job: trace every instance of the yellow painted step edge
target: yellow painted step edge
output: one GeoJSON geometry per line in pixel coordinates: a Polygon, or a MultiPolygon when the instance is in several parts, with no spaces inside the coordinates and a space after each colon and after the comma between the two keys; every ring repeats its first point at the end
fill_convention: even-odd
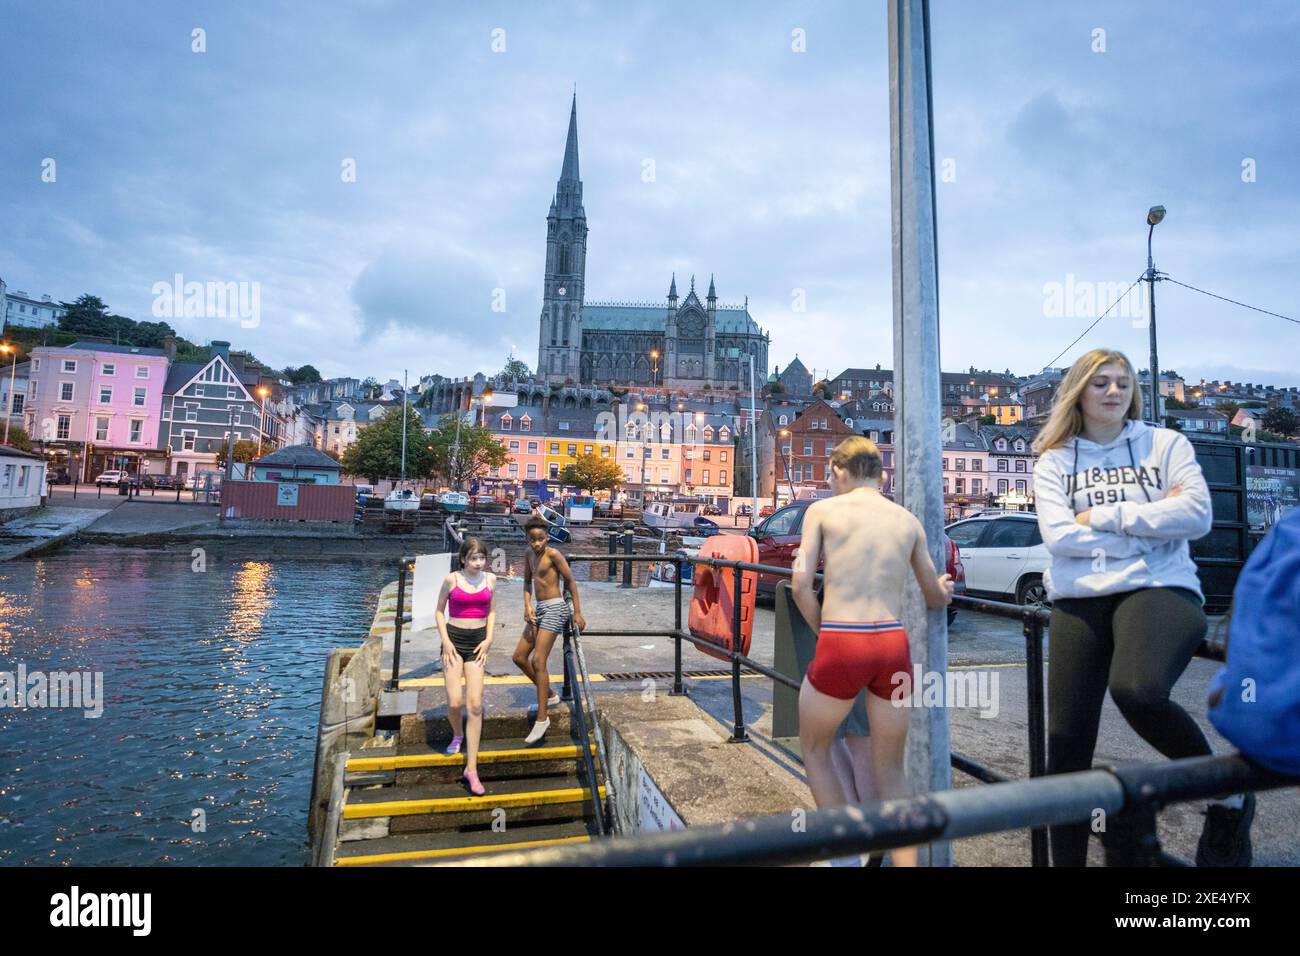
{"type": "MultiPolygon", "coordinates": [[[[345,766],[348,772],[382,771],[445,766],[464,766],[466,757],[463,753],[452,755],[434,753],[375,757],[352,757],[345,766]]],[[[580,754],[577,744],[564,746],[502,750],[480,750],[478,759],[480,764],[488,764],[506,762],[526,762],[577,758],[580,754]]],[[[590,751],[595,754],[595,744],[590,744],[590,751]]]]}
{"type": "Polygon", "coordinates": [[[335,867],[363,866],[393,862],[427,859],[433,859],[465,855],[479,855],[514,850],[523,850],[553,845],[586,842],[590,842],[591,836],[580,836],[488,846],[453,848],[445,848],[377,854],[336,859],[335,867]]]}
{"type": "MultiPolygon", "coordinates": [[[[389,801],[375,803],[344,805],[343,819],[358,819],[493,809],[519,808],[580,802],[591,798],[589,788],[566,788],[555,790],[492,795],[389,801]]],[[[604,799],[606,789],[602,785],[599,789],[599,798],[604,799]]]]}

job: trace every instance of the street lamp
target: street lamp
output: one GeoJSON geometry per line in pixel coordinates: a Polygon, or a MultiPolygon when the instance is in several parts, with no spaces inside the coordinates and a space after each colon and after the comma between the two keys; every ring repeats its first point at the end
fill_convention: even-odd
{"type": "Polygon", "coordinates": [[[11,376],[8,401],[5,415],[4,444],[8,445],[9,440],[10,421],[13,411],[17,348],[6,343],[0,346],[0,352],[5,352],[11,354],[11,376]]]}
{"type": "Polygon", "coordinates": [[[1154,284],[1159,278],[1153,264],[1152,251],[1152,237],[1155,226],[1161,222],[1166,214],[1166,209],[1160,204],[1149,209],[1147,219],[1149,225],[1148,240],[1148,254],[1147,269],[1143,277],[1149,284],[1149,325],[1151,392],[1151,421],[1155,424],[1160,424],[1158,395],[1160,375],[1158,362],[1157,349],[1154,284]]]}
{"type": "MultiPolygon", "coordinates": [[[[792,467],[790,459],[790,453],[783,449],[779,449],[786,465],[787,477],[787,483],[790,489],[790,495],[792,502],[796,496],[792,480],[792,467]]],[[[784,428],[779,430],[778,438],[790,438],[791,434],[789,430],[784,428]]],[[[773,504],[776,505],[776,489],[777,485],[774,480],[773,504]]]]}
{"type": "Polygon", "coordinates": [[[265,405],[269,390],[264,386],[258,388],[258,393],[261,398],[261,415],[259,423],[257,455],[260,459],[262,451],[262,438],[265,427],[265,405]]]}
{"type": "Polygon", "coordinates": [[[638,403],[634,406],[636,411],[646,413],[645,420],[642,429],[641,482],[641,507],[645,508],[647,501],[646,464],[647,458],[647,445],[650,427],[650,418],[648,414],[648,406],[643,403],[638,403]]]}
{"type": "Polygon", "coordinates": [[[659,352],[656,350],[652,350],[650,354],[654,363],[652,371],[652,387],[656,386],[657,382],[657,365],[659,356],[659,352]]]}

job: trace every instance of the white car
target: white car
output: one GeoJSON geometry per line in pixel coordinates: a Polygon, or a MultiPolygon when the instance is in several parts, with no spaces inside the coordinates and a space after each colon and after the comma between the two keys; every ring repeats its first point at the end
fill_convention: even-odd
{"type": "Polygon", "coordinates": [[[95,479],[95,485],[109,485],[116,486],[129,479],[128,473],[121,470],[109,470],[101,473],[95,479]]]}
{"type": "Polygon", "coordinates": [[[1051,556],[1042,541],[1036,514],[1026,512],[987,511],[946,526],[946,532],[958,548],[964,569],[968,595],[1003,599],[1010,596],[1019,604],[1048,604],[1042,574],[1050,566],[1051,556]]]}

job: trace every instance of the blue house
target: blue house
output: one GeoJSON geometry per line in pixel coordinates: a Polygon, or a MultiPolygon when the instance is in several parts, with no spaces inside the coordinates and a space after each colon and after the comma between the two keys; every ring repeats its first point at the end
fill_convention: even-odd
{"type": "Polygon", "coordinates": [[[258,481],[276,481],[336,485],[340,484],[341,465],[331,457],[309,445],[297,445],[283,448],[250,463],[251,479],[258,481]]]}

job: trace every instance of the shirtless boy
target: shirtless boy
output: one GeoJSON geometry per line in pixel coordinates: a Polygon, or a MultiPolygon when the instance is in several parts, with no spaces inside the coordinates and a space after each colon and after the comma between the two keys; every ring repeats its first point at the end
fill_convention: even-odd
{"type": "Polygon", "coordinates": [[[573,620],[579,630],[585,629],[586,623],[581,611],[578,590],[564,556],[548,545],[549,533],[546,520],[535,516],[525,524],[529,547],[524,568],[524,608],[525,628],[513,655],[514,662],[535,685],[538,697],[538,709],[536,721],[525,740],[526,744],[534,744],[544,736],[550,725],[547,708],[559,704],[560,696],[550,691],[548,657],[554,643],[569,621],[569,609],[562,592],[561,581],[566,584],[573,601],[573,620]]]}
{"type": "MultiPolygon", "coordinates": [[[[806,621],[819,635],[814,657],[801,688],[799,706],[801,747],[810,788],[819,809],[847,803],[830,756],[835,733],[862,688],[867,688],[867,710],[872,739],[871,757],[877,792],[881,801],[909,796],[903,763],[909,710],[895,706],[890,699],[897,689],[910,696],[911,663],[907,635],[899,620],[906,574],[914,574],[930,609],[950,604],[953,584],[949,575],[937,575],[927,548],[925,531],[916,517],[880,494],[881,454],[875,443],[856,435],[839,444],[830,459],[830,483],[835,497],[811,504],[804,518],[800,553],[793,572],[793,596],[806,621]],[[818,564],[824,558],[824,602],[819,605],[813,586],[818,564]]],[[[916,866],[918,852],[914,847],[892,851],[894,864],[916,866]]]]}

